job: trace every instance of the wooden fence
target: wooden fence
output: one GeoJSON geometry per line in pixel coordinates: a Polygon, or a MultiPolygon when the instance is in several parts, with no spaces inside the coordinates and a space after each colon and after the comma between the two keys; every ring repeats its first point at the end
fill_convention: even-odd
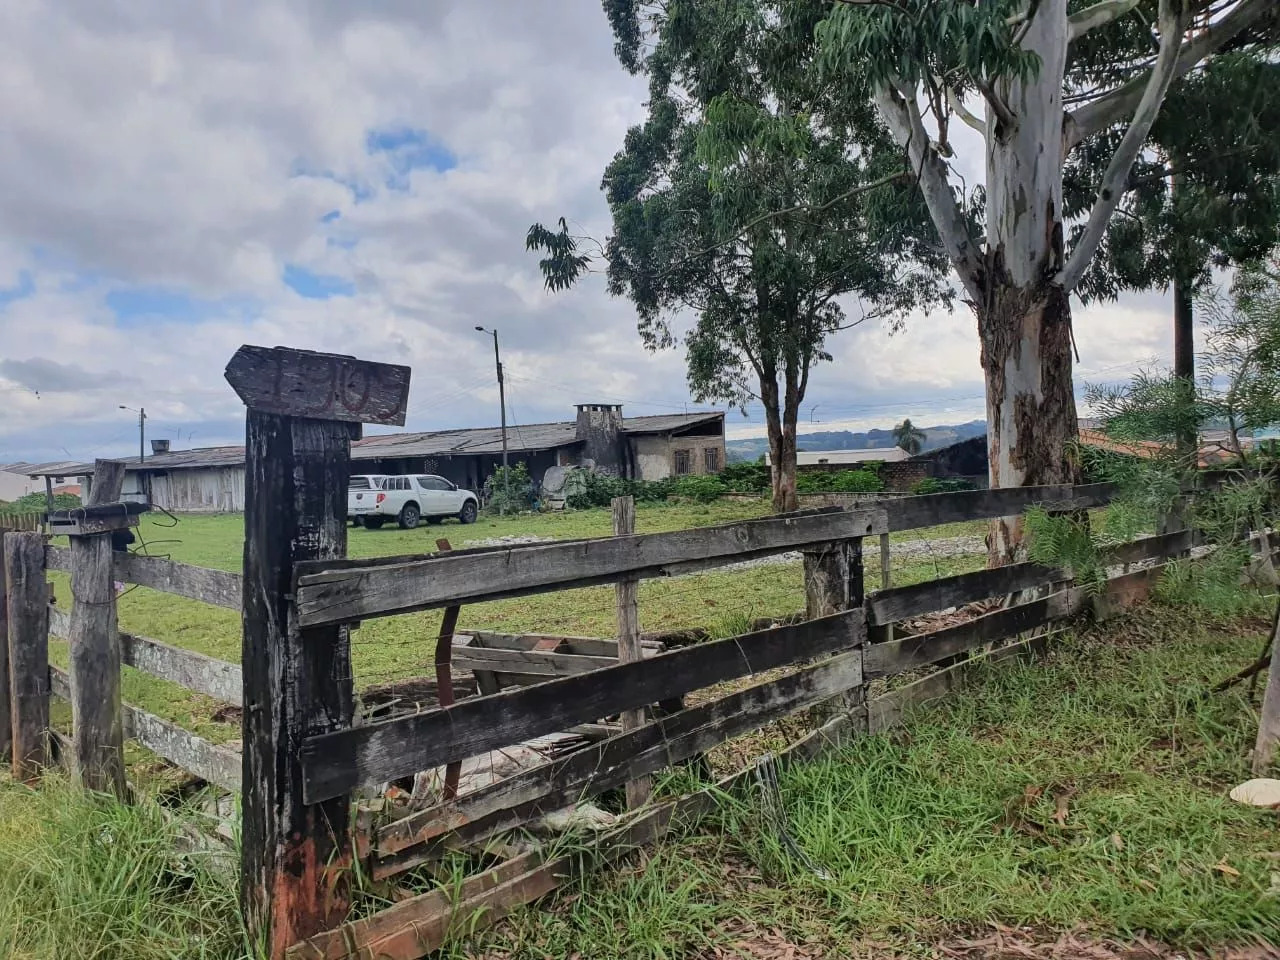
{"type": "Polygon", "coordinates": [[[862,543],[872,537],[887,569],[889,533],[1016,514],[1034,506],[1073,512],[1107,504],[1115,491],[1108,485],[1034,487],[897,498],[697,529],[636,535],[619,503],[612,537],[361,560],[346,559],[346,491],[350,442],[362,422],[401,423],[408,389],[407,369],[302,351],[243,347],[226,375],[247,405],[245,565],[241,576],[110,551],[109,532],[131,522],[107,462],[99,463],[92,505],[50,523],[71,535],[71,548],[51,547],[37,532],[5,535],[14,768],[29,779],[44,765],[50,691],[73,703],[73,735],[63,749],[83,783],[124,791],[120,745],[126,735],[212,783],[241,792],[241,901],[251,936],[275,958],[422,957],[459,925],[472,929],[707,812],[717,792],[746,783],[744,772],[682,798],[656,801],[647,794],[651,775],[798,711],[821,706],[829,721],[785,752],[783,759],[812,756],[850,736],[885,728],[908,703],[942,694],[973,667],[967,656],[1010,657],[1046,643],[1045,632],[1089,607],[1112,608],[1142,598],[1159,572],[1159,560],[1184,554],[1193,543],[1186,532],[1148,537],[1116,549],[1111,559],[1120,571],[1137,562],[1158,564],[1113,576],[1099,597],[1072,583],[1069,572],[1024,563],[865,593],[862,543]],[[635,585],[642,579],[678,576],[793,551],[803,553],[807,610],[788,622],[666,651],[639,635],[635,585]],[[362,920],[347,923],[354,866],[378,882],[439,859],[445,850],[477,848],[532,818],[624,786],[631,813],[573,857],[514,856],[465,880],[458,889],[422,894],[362,920]],[[435,666],[441,706],[357,724],[349,629],[361,620],[429,609],[445,610],[435,666]],[[113,579],[243,611],[243,668],[117,630],[113,579]],[[453,633],[463,605],[605,584],[616,586],[617,630],[613,639],[453,633]],[[121,663],[242,708],[242,756],[119,700],[121,663]],[[537,767],[455,797],[447,787],[461,763],[494,750],[570,731],[582,733],[581,745],[537,767]],[[352,795],[443,766],[446,789],[440,802],[384,824],[352,795]],[[996,597],[1005,604],[944,626],[912,634],[902,621],[996,597]],[[68,571],[74,600],[68,613],[49,603],[46,571],[68,571]],[[48,634],[70,641],[70,672],[48,667],[48,634]],[[885,696],[871,697],[869,683],[917,671],[921,678],[885,696]],[[473,672],[469,694],[453,701],[453,666],[473,672]]]}
{"type": "MultiPolygon", "coordinates": [[[[131,524],[137,509],[112,511],[105,500],[80,510],[50,515],[56,530],[60,523],[70,534],[70,547],[52,545],[43,533],[6,531],[0,539],[2,598],[0,624],[7,636],[7,677],[3,698],[11,700],[0,741],[10,746],[14,776],[32,782],[51,761],[63,764],[77,782],[127,798],[123,753],[124,739],[132,739],[178,767],[231,792],[240,789],[242,757],[235,751],[212,743],[177,725],[121,700],[121,665],[126,665],[228,704],[242,704],[242,668],[154,639],[117,630],[115,583],[134,584],[231,609],[240,609],[241,575],[111,550],[110,532],[131,524]],[[49,728],[50,695],[73,706],[69,737],[49,728]],[[67,610],[56,603],[48,572],[67,573],[72,601],[67,610]],[[67,670],[49,663],[50,637],[67,642],[67,670]]],[[[95,491],[112,500],[111,479],[123,475],[107,461],[98,461],[95,491]]]]}

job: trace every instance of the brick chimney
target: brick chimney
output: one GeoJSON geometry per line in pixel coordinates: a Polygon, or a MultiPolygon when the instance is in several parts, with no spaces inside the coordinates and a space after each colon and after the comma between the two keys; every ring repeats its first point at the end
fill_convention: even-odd
{"type": "Polygon", "coordinates": [[[622,429],[623,421],[621,405],[609,404],[577,404],[576,438],[583,443],[582,457],[593,461],[598,472],[619,475],[623,474],[623,438],[622,429]]]}

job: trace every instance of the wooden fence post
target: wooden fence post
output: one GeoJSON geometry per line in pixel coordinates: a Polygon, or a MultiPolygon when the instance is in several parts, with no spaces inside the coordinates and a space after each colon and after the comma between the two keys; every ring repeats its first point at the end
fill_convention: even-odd
{"type": "Polygon", "coordinates": [[[11,741],[11,693],[12,679],[9,649],[9,636],[7,611],[6,564],[5,537],[11,531],[0,525],[0,763],[10,758],[11,741]]]}
{"type": "MultiPolygon", "coordinates": [[[[618,641],[618,658],[620,663],[633,662],[642,659],[638,605],[638,579],[626,578],[616,582],[616,613],[618,641]]],[[[624,496],[611,499],[614,536],[621,536],[635,534],[635,505],[633,496],[624,496]]],[[[645,776],[626,783],[627,808],[633,809],[642,806],[649,798],[652,788],[652,777],[645,776]]],[[[644,725],[646,721],[644,709],[623,711],[621,717],[622,729],[625,733],[644,725]]]]}
{"type": "MultiPolygon", "coordinates": [[[[121,799],[128,797],[123,754],[124,742],[120,684],[121,664],[114,583],[111,531],[70,535],[72,601],[69,630],[69,669],[72,707],[74,779],[86,789],[111,792],[121,799]]],[[[124,463],[117,461],[96,460],[94,477],[86,506],[103,506],[118,502],[124,479],[124,463]]],[[[129,518],[121,515],[122,526],[129,518]]]]}
{"type": "Polygon", "coordinates": [[[5,714],[5,728],[12,731],[12,772],[15,779],[32,783],[48,763],[49,696],[48,661],[48,616],[45,563],[45,538],[40,532],[16,532],[4,534],[4,563],[0,573],[0,584],[7,599],[8,627],[3,646],[8,650],[9,675],[7,692],[10,708],[5,714]]]}
{"type": "Polygon", "coordinates": [[[804,577],[806,596],[806,619],[813,619],[862,605],[864,590],[864,575],[861,538],[851,540],[829,542],[816,549],[804,551],[804,577]]]}
{"type": "Polygon", "coordinates": [[[246,432],[246,490],[242,661],[244,681],[243,718],[241,905],[251,939],[274,960],[282,958],[290,945],[343,922],[349,907],[349,870],[352,856],[348,796],[310,805],[303,802],[299,752],[305,737],[351,727],[354,690],[347,625],[301,629],[294,605],[294,566],[298,561],[341,558],[346,555],[346,505],[350,440],[362,421],[403,425],[409,379],[408,368],[362,362],[352,358],[287,349],[243,346],[227,365],[226,378],[248,408],[246,432]]]}

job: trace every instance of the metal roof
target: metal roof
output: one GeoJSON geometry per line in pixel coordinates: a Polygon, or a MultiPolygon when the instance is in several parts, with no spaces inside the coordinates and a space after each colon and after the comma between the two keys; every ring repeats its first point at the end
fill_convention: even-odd
{"type": "MultiPolygon", "coordinates": [[[[501,453],[502,445],[500,426],[451,430],[387,434],[370,436],[352,443],[351,454],[353,460],[367,460],[440,456],[463,456],[501,453]]],[[[244,465],[245,457],[244,446],[224,446],[150,454],[140,463],[149,470],[189,469],[244,465]]],[[[517,453],[560,448],[578,443],[575,420],[549,423],[508,426],[508,451],[517,453]]],[[[630,435],[661,433],[696,426],[724,418],[721,411],[623,418],[623,433],[630,435]]],[[[93,464],[68,461],[48,464],[23,464],[21,472],[29,476],[77,476],[93,474],[93,464]]],[[[140,462],[137,457],[121,458],[127,469],[136,470],[140,462]]]]}

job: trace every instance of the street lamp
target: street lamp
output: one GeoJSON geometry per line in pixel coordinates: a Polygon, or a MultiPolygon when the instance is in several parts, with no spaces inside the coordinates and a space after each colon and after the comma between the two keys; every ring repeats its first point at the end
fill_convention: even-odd
{"type": "Polygon", "coordinates": [[[509,497],[508,443],[505,404],[505,388],[502,363],[500,359],[498,333],[496,329],[489,330],[480,325],[476,325],[475,330],[484,334],[491,334],[493,338],[496,373],[500,397],[500,411],[504,502],[500,508],[500,513],[505,513],[505,507],[509,497]]]}
{"type": "Polygon", "coordinates": [[[140,464],[145,458],[145,425],[146,417],[145,408],[136,409],[123,405],[119,405],[119,409],[126,410],[138,413],[139,433],[139,456],[140,464]]]}

